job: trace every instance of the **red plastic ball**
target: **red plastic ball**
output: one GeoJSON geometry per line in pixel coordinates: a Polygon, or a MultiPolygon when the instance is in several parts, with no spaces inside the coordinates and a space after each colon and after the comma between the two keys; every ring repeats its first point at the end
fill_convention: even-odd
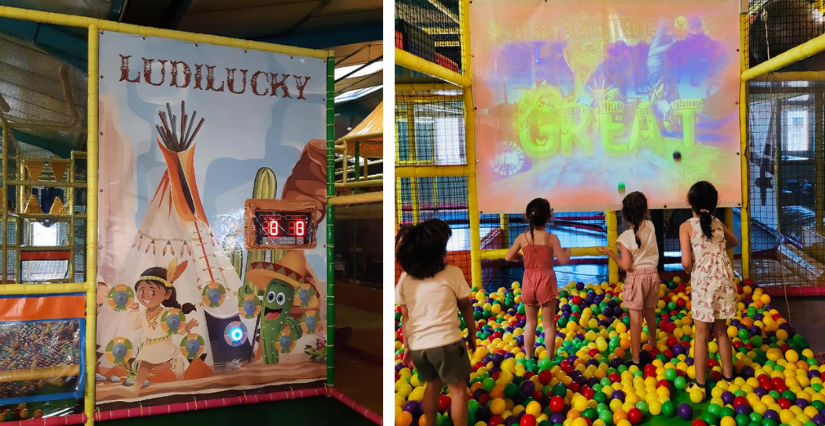
{"type": "Polygon", "coordinates": [[[628,420],[633,424],[637,424],[641,423],[642,419],[642,413],[640,409],[634,407],[627,413],[628,415],[628,420]]]}
{"type": "Polygon", "coordinates": [[[544,395],[541,389],[536,389],[533,393],[532,398],[537,401],[541,401],[544,399],[544,395]]]}
{"type": "Polygon", "coordinates": [[[746,398],[739,396],[741,397],[738,397],[734,398],[733,405],[735,407],[737,407],[741,405],[744,405],[749,407],[749,404],[746,398]]]}
{"type": "Polygon", "coordinates": [[[780,398],[777,402],[778,405],[784,409],[788,409],[790,408],[792,404],[790,400],[786,398],[782,397],[784,398],[780,398]]]}
{"type": "Polygon", "coordinates": [[[617,383],[621,381],[621,378],[618,373],[611,373],[608,377],[613,383],[617,383]]]}
{"type": "Polygon", "coordinates": [[[552,373],[548,370],[543,370],[539,372],[538,377],[540,382],[544,385],[546,385],[552,381],[553,377],[552,373]]]}
{"type": "Polygon", "coordinates": [[[579,296],[574,296],[572,299],[573,304],[576,305],[580,305],[582,302],[582,298],[579,296]]]}
{"type": "Polygon", "coordinates": [[[580,392],[580,385],[576,382],[571,382],[571,383],[567,385],[567,388],[574,393],[580,392]]]}
{"type": "Polygon", "coordinates": [[[565,407],[565,403],[563,398],[559,396],[555,396],[551,398],[550,403],[549,405],[552,411],[557,413],[563,411],[565,407]]]}
{"type": "Polygon", "coordinates": [[[583,396],[590,400],[591,398],[592,400],[595,395],[595,391],[589,388],[585,389],[584,388],[581,392],[583,396]]]}
{"type": "Polygon", "coordinates": [[[529,414],[525,414],[521,419],[519,423],[520,425],[521,426],[536,426],[536,419],[533,415],[529,414]]]}
{"type": "Polygon", "coordinates": [[[667,338],[666,343],[667,347],[671,348],[677,343],[677,339],[675,337],[671,336],[667,338]]]}
{"type": "Polygon", "coordinates": [[[488,423],[489,426],[499,426],[502,424],[502,420],[500,416],[495,415],[491,417],[488,423]]]}
{"type": "Polygon", "coordinates": [[[451,403],[451,399],[449,396],[445,395],[441,395],[439,398],[438,411],[440,412],[444,412],[450,407],[451,403]]]}
{"type": "Polygon", "coordinates": [[[530,380],[535,374],[535,373],[531,371],[526,371],[528,372],[524,373],[524,376],[523,376],[525,380],[530,380]]]}
{"type": "Polygon", "coordinates": [[[695,419],[691,424],[691,426],[709,426],[701,419],[695,419]]]}
{"type": "Polygon", "coordinates": [[[480,395],[477,400],[478,401],[480,405],[484,406],[485,405],[489,402],[491,398],[490,395],[485,393],[485,394],[480,395]]]}

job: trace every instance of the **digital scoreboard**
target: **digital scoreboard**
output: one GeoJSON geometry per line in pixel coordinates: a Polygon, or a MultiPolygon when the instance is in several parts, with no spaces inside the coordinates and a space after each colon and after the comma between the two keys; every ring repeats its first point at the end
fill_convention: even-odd
{"type": "Polygon", "coordinates": [[[317,225],[314,220],[315,207],[314,203],[285,200],[273,200],[251,199],[246,201],[245,240],[247,248],[251,250],[272,249],[310,249],[316,247],[316,239],[317,225]]]}

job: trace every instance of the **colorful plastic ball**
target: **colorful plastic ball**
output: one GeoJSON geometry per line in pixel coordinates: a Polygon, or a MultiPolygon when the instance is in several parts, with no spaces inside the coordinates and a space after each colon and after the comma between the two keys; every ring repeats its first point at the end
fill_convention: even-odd
{"type": "Polygon", "coordinates": [[[631,423],[635,425],[641,423],[643,415],[641,410],[638,408],[632,408],[632,409],[628,411],[628,419],[631,423]]]}
{"type": "Polygon", "coordinates": [[[553,412],[558,413],[564,410],[565,406],[565,404],[564,399],[560,396],[555,396],[551,398],[550,403],[550,408],[553,412]]]}
{"type": "MultiPolygon", "coordinates": [[[[678,151],[674,151],[672,155],[674,161],[679,162],[681,161],[682,157],[681,153],[678,151]]],[[[695,424],[694,426],[696,426],[695,424]]]]}
{"type": "Polygon", "coordinates": [[[534,415],[530,414],[525,414],[521,419],[519,423],[520,426],[536,426],[536,418],[534,415]]]}
{"type": "Polygon", "coordinates": [[[685,421],[690,420],[693,416],[693,409],[691,405],[686,403],[681,403],[683,404],[680,404],[677,411],[680,418],[685,421]]]}
{"type": "Polygon", "coordinates": [[[666,416],[667,417],[671,417],[675,416],[677,412],[675,404],[673,402],[669,400],[663,403],[662,404],[662,414],[666,416]]]}
{"type": "Polygon", "coordinates": [[[696,404],[697,404],[703,401],[703,400],[705,396],[703,392],[699,389],[698,388],[694,388],[694,389],[690,391],[689,395],[690,401],[696,404]]]}
{"type": "Polygon", "coordinates": [[[686,379],[683,377],[679,376],[678,378],[677,376],[673,382],[676,389],[683,390],[686,388],[687,384],[686,379]]]}

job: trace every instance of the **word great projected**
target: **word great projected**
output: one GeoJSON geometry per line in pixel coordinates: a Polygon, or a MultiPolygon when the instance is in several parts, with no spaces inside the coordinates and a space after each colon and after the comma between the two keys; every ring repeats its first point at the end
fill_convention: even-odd
{"type": "Polygon", "coordinates": [[[734,206],[741,202],[738,114],[739,81],[738,26],[738,4],[733,0],[714,1],[696,0],[676,6],[660,0],[624,0],[594,6],[566,0],[549,3],[494,0],[475,4],[471,11],[474,97],[480,209],[487,214],[520,211],[535,196],[547,197],[557,211],[618,210],[626,191],[645,191],[652,207],[684,207],[687,188],[698,180],[711,180],[720,191],[722,206],[734,206]]]}

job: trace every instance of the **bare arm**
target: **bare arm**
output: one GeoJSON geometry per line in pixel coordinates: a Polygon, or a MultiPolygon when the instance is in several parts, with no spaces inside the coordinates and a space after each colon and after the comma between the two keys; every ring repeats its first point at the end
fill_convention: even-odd
{"type": "Polygon", "coordinates": [[[693,262],[692,250],[690,240],[691,226],[689,222],[684,222],[680,227],[679,234],[680,238],[681,260],[682,265],[685,271],[689,272],[692,270],[693,262]]]}
{"type": "Polygon", "coordinates": [[[513,245],[505,256],[505,261],[510,262],[517,258],[522,247],[522,241],[524,237],[522,233],[516,239],[513,245]]]}
{"type": "Polygon", "coordinates": [[[457,301],[457,305],[464,320],[464,322],[468,332],[467,341],[470,351],[476,351],[476,325],[473,314],[473,308],[471,300],[468,298],[464,298],[457,301]]]}
{"type": "Polygon", "coordinates": [[[562,248],[559,240],[557,236],[550,234],[553,252],[553,253],[559,265],[564,265],[568,263],[570,259],[572,251],[570,248],[562,248]]]}
{"type": "Polygon", "coordinates": [[[723,228],[726,244],[726,248],[729,249],[735,247],[739,244],[739,240],[736,237],[727,227],[722,224],[722,230],[723,228]]]}
{"type": "Polygon", "coordinates": [[[620,243],[617,243],[617,247],[621,253],[621,257],[616,253],[610,249],[605,247],[601,247],[597,249],[600,253],[605,254],[609,257],[620,266],[623,270],[628,271],[632,266],[632,257],[629,250],[625,246],[620,243]]]}
{"type": "Polygon", "coordinates": [[[407,342],[408,342],[409,338],[406,331],[406,325],[409,319],[407,307],[404,305],[400,305],[402,317],[401,322],[401,328],[402,334],[404,341],[404,350],[403,361],[405,365],[412,366],[411,355],[407,342]]]}

